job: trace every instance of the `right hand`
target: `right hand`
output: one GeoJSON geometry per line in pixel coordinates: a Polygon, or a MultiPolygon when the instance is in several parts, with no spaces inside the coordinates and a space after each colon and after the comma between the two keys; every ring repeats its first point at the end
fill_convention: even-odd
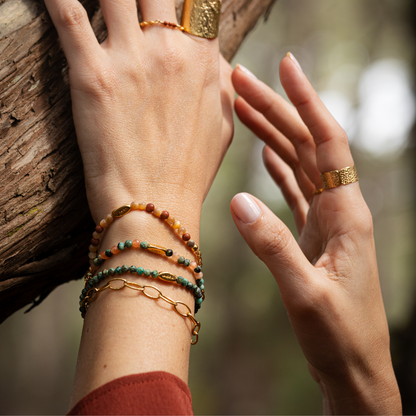
{"type": "MultiPolygon", "coordinates": [[[[97,222],[114,209],[133,200],[152,202],[177,214],[198,228],[200,209],[231,140],[233,129],[232,114],[233,90],[230,77],[232,69],[219,53],[218,39],[208,40],[157,25],[141,28],[138,21],[136,0],[101,0],[100,3],[108,30],[108,37],[102,44],[98,43],[84,9],[78,0],[44,0],[56,28],[69,65],[69,75],[76,133],[83,160],[88,201],[93,218],[97,222]]],[[[175,0],[137,0],[144,20],[157,20],[176,22],[175,0]]]]}
{"type": "Polygon", "coordinates": [[[294,107],[262,83],[238,68],[233,72],[233,84],[239,96],[235,105],[239,118],[265,142],[264,159],[268,170],[282,190],[284,196],[293,213],[299,233],[298,243],[286,226],[261,202],[247,194],[238,194],[231,203],[232,214],[239,231],[253,251],[267,265],[277,281],[293,329],[307,360],[311,374],[318,383],[323,394],[325,412],[333,414],[397,414],[401,412],[400,396],[391,363],[388,329],[379,282],[371,215],[360,191],[358,182],[325,191],[313,197],[313,190],[323,187],[319,174],[354,165],[345,133],[325,107],[303,73],[297,61],[289,56],[282,60],[280,68],[281,82],[294,107]]]}

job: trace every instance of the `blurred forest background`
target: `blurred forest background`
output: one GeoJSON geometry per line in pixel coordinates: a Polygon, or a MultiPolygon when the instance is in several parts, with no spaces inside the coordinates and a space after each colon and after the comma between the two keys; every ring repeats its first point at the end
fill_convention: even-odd
{"type": "MultiPolygon", "coordinates": [[[[416,110],[414,88],[416,7],[411,0],[278,0],[267,22],[260,22],[247,39],[232,63],[242,63],[258,77],[284,96],[278,77],[278,65],[288,50],[294,54],[324,101],[348,134],[360,176],[360,185],[374,217],[376,243],[383,294],[392,336],[394,360],[405,401],[405,413],[416,414],[411,400],[416,370],[415,256],[414,224],[415,212],[415,144],[413,128],[416,110]]],[[[265,266],[252,254],[235,228],[229,212],[229,202],[237,192],[250,192],[265,202],[295,232],[293,220],[279,190],[268,176],[261,159],[262,143],[236,120],[235,139],[203,208],[200,246],[204,254],[207,295],[205,306],[198,315],[202,325],[200,341],[191,351],[190,387],[192,391],[195,414],[318,414],[322,412],[320,392],[308,373],[306,363],[290,327],[275,281],[265,266]]],[[[78,311],[78,298],[83,282],[75,281],[56,289],[42,304],[27,315],[20,311],[0,325],[0,414],[61,414],[67,412],[82,324],[78,311]]]]}

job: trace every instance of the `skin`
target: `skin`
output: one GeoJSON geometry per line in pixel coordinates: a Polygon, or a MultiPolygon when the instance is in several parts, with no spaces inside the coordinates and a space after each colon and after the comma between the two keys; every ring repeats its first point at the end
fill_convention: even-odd
{"type": "MultiPolygon", "coordinates": [[[[293,60],[284,58],[281,68],[282,82],[296,109],[288,105],[263,84],[238,69],[232,74],[234,86],[239,95],[234,107],[242,121],[268,143],[264,155],[266,165],[283,192],[294,214],[300,235],[298,244],[283,224],[258,200],[254,201],[262,214],[249,224],[241,220],[238,197],[231,202],[233,217],[241,233],[255,253],[267,264],[278,282],[292,325],[309,363],[311,374],[321,387],[326,414],[351,414],[400,413],[400,399],[390,361],[388,330],[379,286],[370,215],[356,183],[312,197],[313,189],[321,186],[319,173],[353,164],[346,136],[329,114],[293,60]]],[[[210,41],[158,26],[139,28],[136,0],[104,0],[100,2],[108,29],[108,40],[98,45],[84,10],[78,0],[45,0],[68,60],[74,121],[83,161],[87,194],[91,214],[97,223],[115,208],[134,201],[149,201],[175,215],[198,244],[201,207],[231,140],[233,130],[231,69],[219,55],[217,39],[210,41]]],[[[151,371],[167,371],[187,382],[191,333],[191,323],[173,312],[170,305],[160,300],[156,302],[132,291],[122,290],[116,294],[106,290],[88,309],[83,329],[71,407],[92,390],[118,377],[151,371]]],[[[120,241],[137,238],[188,254],[183,244],[170,228],[148,213],[135,211],[115,221],[104,233],[100,249],[109,248],[120,241]]],[[[105,268],[126,264],[181,274],[193,282],[193,276],[159,256],[132,250],[106,260],[105,268]]],[[[176,21],[175,0],[137,0],[144,20],[176,21]]],[[[163,294],[192,306],[193,297],[178,287],[157,281],[163,294]]],[[[135,283],[150,284],[148,279],[135,277],[135,283]]]]}
{"type": "Polygon", "coordinates": [[[231,201],[231,211],[236,225],[250,247],[269,268],[276,280],[292,326],[308,363],[310,373],[322,390],[325,414],[401,414],[401,400],[391,362],[388,327],[379,283],[371,214],[361,194],[358,182],[325,191],[313,197],[314,189],[322,187],[320,173],[354,165],[349,148],[347,136],[322,103],[293,56],[289,55],[282,60],[280,67],[280,80],[293,106],[260,81],[238,67],[233,73],[233,84],[239,96],[234,106],[240,119],[266,143],[263,154],[266,167],[281,189],[293,213],[299,233],[297,242],[284,224],[258,199],[251,199],[258,212],[247,221],[241,208],[245,200],[238,196],[231,201]]]}

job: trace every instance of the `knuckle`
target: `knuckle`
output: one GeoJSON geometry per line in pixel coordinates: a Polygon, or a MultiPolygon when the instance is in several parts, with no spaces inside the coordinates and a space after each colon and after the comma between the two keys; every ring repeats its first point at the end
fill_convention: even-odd
{"type": "Polygon", "coordinates": [[[265,224],[263,228],[259,230],[261,237],[258,243],[258,250],[261,256],[272,257],[284,253],[290,244],[291,240],[290,236],[287,230],[283,224],[274,227],[269,224],[265,224]]]}
{"type": "Polygon", "coordinates": [[[70,28],[76,26],[78,26],[84,22],[88,17],[87,12],[81,4],[77,2],[77,3],[62,6],[59,12],[58,19],[59,24],[64,27],[70,28]]]}

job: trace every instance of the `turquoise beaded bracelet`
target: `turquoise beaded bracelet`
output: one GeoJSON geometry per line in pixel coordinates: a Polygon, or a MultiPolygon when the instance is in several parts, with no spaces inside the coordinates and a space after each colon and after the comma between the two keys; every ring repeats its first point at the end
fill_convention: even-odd
{"type": "Polygon", "coordinates": [[[94,286],[107,277],[116,275],[120,275],[124,273],[136,274],[140,276],[158,278],[166,282],[175,283],[179,284],[194,294],[195,300],[195,314],[200,308],[202,303],[205,298],[205,294],[204,279],[202,278],[198,279],[196,285],[181,276],[176,276],[168,272],[159,272],[155,270],[151,271],[148,269],[144,269],[141,267],[123,265],[115,268],[105,269],[97,274],[98,275],[92,277],[90,273],[87,273],[84,290],[83,288],[80,297],[80,311],[83,316],[85,315],[86,309],[84,305],[84,301],[90,290],[94,288],[94,286]]]}

